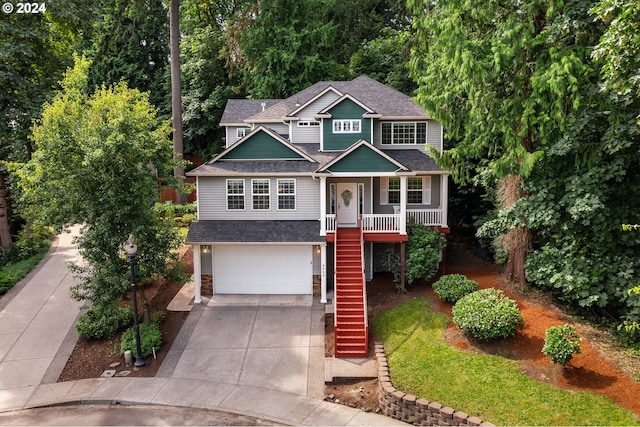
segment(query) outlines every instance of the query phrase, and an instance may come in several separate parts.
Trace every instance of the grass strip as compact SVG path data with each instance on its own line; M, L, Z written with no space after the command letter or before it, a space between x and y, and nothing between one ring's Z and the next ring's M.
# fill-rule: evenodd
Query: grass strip
M30 257L16 262L10 263L0 268L0 295L4 294L9 291L12 287L26 276L44 257L48 251L51 245L51 241L47 240L46 242L39 242L37 252Z
M433 311L426 298L420 297L409 301L393 309L380 314L374 320L375 329L383 340L387 356L393 385L398 389L479 417L485 421L499 425L638 425L639 419L633 412L619 406L606 397L591 393L565 390L535 381L522 372L518 363L498 356L484 355L453 348L446 342L443 333L450 321L449 316Z

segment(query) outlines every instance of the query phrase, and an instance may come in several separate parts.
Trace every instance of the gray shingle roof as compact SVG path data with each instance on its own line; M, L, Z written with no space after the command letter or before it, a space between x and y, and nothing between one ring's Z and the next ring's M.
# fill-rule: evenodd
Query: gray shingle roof
M408 150L382 150L382 151L408 168L413 172L438 172L442 170L436 163L427 153L426 151L417 149L410 149Z
M244 120L261 112L262 110L262 103L265 103L265 110L282 101L278 99L260 99L256 100L250 99L228 99L226 106L220 121L220 126L226 126L243 124Z
M190 226L187 238L187 243L267 243L279 242L288 243L305 243L320 244L326 239L320 236L320 221L283 221L275 220L271 221L263 220L252 221L248 220L208 220L206 221L194 221Z
M299 107L295 104L303 105L330 86L334 88L343 94L348 94L369 107L377 113L382 115L382 119L389 117L427 118L426 112L408 96L377 81L366 76L362 75L350 81L319 82L297 93L290 97L275 104L271 107L248 118L252 122L265 122L281 120Z

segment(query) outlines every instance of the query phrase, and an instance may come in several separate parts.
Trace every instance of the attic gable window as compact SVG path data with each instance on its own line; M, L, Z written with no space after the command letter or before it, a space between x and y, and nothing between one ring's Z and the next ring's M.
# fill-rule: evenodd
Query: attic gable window
M236 137L239 139L245 137L247 133L248 128L237 128L236 131Z
M382 144L426 144L426 123L389 122L384 122L382 125Z
M361 120L341 120L335 119L337 120L333 120L333 133L361 133Z

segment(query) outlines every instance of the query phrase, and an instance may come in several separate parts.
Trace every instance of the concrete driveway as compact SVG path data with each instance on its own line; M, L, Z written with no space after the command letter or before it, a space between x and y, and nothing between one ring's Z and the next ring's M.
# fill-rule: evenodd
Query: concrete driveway
M210 388L211 397L223 406L237 388L248 389L257 394L278 392L317 399L324 399L324 323L325 307L310 296L217 295L204 304L194 306L179 336L167 357L158 375L175 379L198 380L216 384L215 388Z

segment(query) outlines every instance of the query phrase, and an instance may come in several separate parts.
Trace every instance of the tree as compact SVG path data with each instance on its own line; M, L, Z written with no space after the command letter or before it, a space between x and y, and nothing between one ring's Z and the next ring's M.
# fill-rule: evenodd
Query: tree
M0 20L0 85L3 89L0 93L0 246L6 247L11 244L10 222L12 216L18 217L10 179L3 162L24 161L29 158L33 150L28 136L32 121L40 115L42 105L50 96L65 67L71 61L71 53L80 39L80 35L90 20L91 6L77 0L72 0L62 3L46 4L46 12L34 14L4 14Z
M437 120L443 124L449 138L458 142L455 147L436 155L438 162L450 171L458 183L469 182L474 175L479 174L489 178L486 183L502 182L501 215L512 215L517 208L517 201L526 196L522 184L543 156L545 147L560 138L567 128L570 116L581 104L581 85L594 77L595 73L589 59L589 47L594 45L599 32L588 13L590 4L581 0L566 2L479 2L410 0L409 5L415 15L414 24L418 39L410 64L412 75L419 85L417 100ZM522 216L516 215L516 220L511 222L505 231L509 255L505 275L509 280L525 281L524 265L531 240L530 230Z
M182 114L182 90L180 66L180 27L179 0L170 0L170 42L171 64L171 103L173 130L173 146L174 158L176 165L174 168L174 177L182 182L184 175L184 168L181 164L184 152L183 137ZM183 198L181 192L176 192L177 201L181 204Z
M246 61L244 75L248 92L255 98L285 98L319 81L339 78L345 75L346 67L339 65L335 59L335 51L340 48L335 45L333 36L337 27L327 19L328 8L325 0L262 0L255 20L240 39L242 52Z
M152 103L164 114L168 115L170 110L170 100L168 66L169 50L169 27L167 19L167 9L163 0L101 0L98 7L98 18L91 32L91 44L86 53L92 62L89 74L90 87L99 87L103 84L112 84L123 80L127 82L129 87L148 93Z
M397 90L411 96L416 88L415 82L410 78L407 66L411 46L412 34L407 30L395 30L390 28L382 31L380 37L363 43L360 49L351 56L349 69L352 74L357 75L364 74Z
M563 137L549 146L539 168L531 175L524 190L530 195L520 207L532 229L536 230L537 240L526 264L527 278L536 285L551 290L556 296L572 306L626 326L637 324L640 319L640 299L626 291L640 281L640 242L634 233L626 233L621 225L640 222L640 200L632 195L640 191L640 179L635 172L640 166L638 151L640 147L638 81L632 77L637 76L640 59L631 53L638 50L640 39L636 30L640 24L636 3L602 0L593 10L607 25L593 53L602 79L592 81L584 92L586 100Z
M190 0L183 3L181 7L181 32L182 36L181 51L181 71L183 78L183 103L184 149L186 153L197 154L206 158L215 154L221 149L223 132L219 132L219 122L228 99L245 95L241 91L241 77L236 74L243 66L237 44L237 37L244 31L240 28L249 21L250 2L246 0L239 1L233 0L210 2Z
M156 171L169 171L173 166L169 124L156 119L157 110L150 103L147 95L121 82L110 87L104 86L88 96L87 71L90 63L84 58L76 58L75 67L66 73L61 90L44 109L42 119L34 126L33 137L36 149L31 160L17 171L23 201L32 216L61 229L73 224L82 224L82 232L77 241L84 263L75 265L73 269L82 281L71 289L75 299L89 301L93 307L106 307L118 300L129 288L127 261L122 255L122 245L131 233L138 243L139 278L143 280L166 271L166 261L172 257L171 252L179 241L169 225L153 213L152 207L158 195Z

